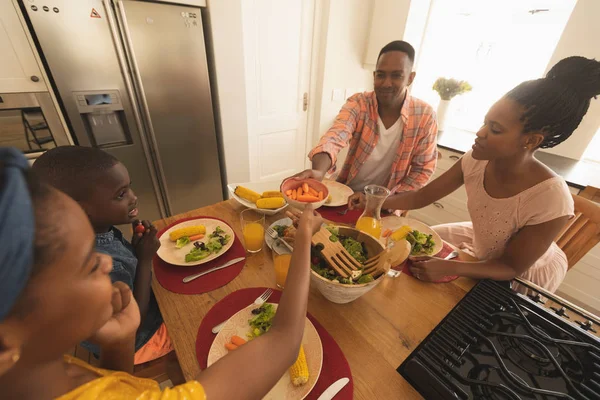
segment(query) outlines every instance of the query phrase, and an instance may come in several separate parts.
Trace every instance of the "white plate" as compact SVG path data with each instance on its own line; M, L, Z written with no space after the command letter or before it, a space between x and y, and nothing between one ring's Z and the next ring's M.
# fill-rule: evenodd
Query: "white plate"
M156 254L164 261L172 265L185 266L193 266L203 264L213 260L227 252L233 244L235 239L235 233L229 225L222 221L209 218L200 218L179 223L170 228L162 234L160 238L161 246ZM176 249L176 242L172 242L169 238L169 233L177 229L197 225L204 225L206 229L205 237L197 242L207 242L210 234L214 231L217 226L220 226L223 231L230 236L230 240L222 249L219 253L215 253L202 260L187 263L184 256L189 253L195 245L191 242L180 249Z
M321 181L327 186L330 195L332 199L330 203L325 203L324 206L331 207L335 207L347 205L348 201L348 198L354 194L353 189L339 182L331 180L325 180Z
M285 218L278 220L273 223L268 227L271 228L278 225L287 226L293 225L292 224L292 220L289 218ZM270 249L272 249L272 245L274 241L274 239L269 236L265 230L265 241L267 245Z
M262 400L300 400L305 398L310 392L318 380L321 371L323 359L323 350L320 338L313 324L306 317L302 343L304 348L308 366L309 374L309 381L304 385L296 387L292 384L288 371L285 372L278 382ZM251 311L256 307L253 305L240 311L230 318L218 334L215 339L209 351L207 365L209 367L221 358L227 355L228 351L225 347L225 343L229 342L231 337L236 335L246 339L246 334L251 330L247 321L253 317ZM269 358L269 354L265 354L264 360L256 360L256 368L260 368L260 362L268 362ZM277 308L277 303L272 305Z
M235 194L235 190L237 186L242 186L252 190L260 194L266 191L279 191L281 182L279 181L273 181L269 182L255 182L236 184L229 184L228 189L231 197L233 198L245 207L253 209L260 213L267 215L274 215L280 212L286 208L289 204L285 204L284 206L277 209L261 209L257 208L256 204L241 198Z
M413 230L417 230L422 233L431 234L435 243L433 251L429 256L436 256L443 248L443 241L437 232L425 224L417 220L409 218L394 216L390 216L382 218L382 231L386 231L388 229L394 231L405 225L410 226ZM381 240L385 247L388 243L387 238L382 238Z

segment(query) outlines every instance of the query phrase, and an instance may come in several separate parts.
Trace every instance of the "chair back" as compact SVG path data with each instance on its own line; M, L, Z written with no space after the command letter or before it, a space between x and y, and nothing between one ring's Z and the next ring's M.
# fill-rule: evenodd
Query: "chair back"
M575 217L570 220L557 237L556 242L561 249L565 252L568 262L568 268L570 269L580 261L583 256L600 242L600 205L596 201L600 201L600 189L589 186L578 195L573 195L575 212Z

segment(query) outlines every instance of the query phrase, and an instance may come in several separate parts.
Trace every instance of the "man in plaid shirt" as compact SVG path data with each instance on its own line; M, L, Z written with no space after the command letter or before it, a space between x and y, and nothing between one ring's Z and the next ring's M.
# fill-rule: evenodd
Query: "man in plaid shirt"
M338 115L333 125L310 153L309 157L312 161L312 168L296 175L299 179L312 178L322 180L327 172L332 173L336 171L337 154L345 147L349 146L348 154L337 180L349 186L355 191L362 191L367 184L376 184L388 187L392 193L418 189L427 183L434 171L437 159L437 150L436 146L437 128L436 116L432 107L423 101L413 97L407 92L416 74L412 70L416 50L405 41L394 41L383 47L378 57L376 70L374 74L374 92L358 93L349 98Z

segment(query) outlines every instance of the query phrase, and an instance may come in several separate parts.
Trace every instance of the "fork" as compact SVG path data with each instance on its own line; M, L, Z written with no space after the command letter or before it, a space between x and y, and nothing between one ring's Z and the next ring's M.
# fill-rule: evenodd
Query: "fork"
M260 307L262 305L267 301L272 294L273 293L273 289L267 289L264 293L255 300L253 304L250 304L250 306L255 305ZM229 319L228 319L217 325L212 328L212 332L213 334L217 334L223 327Z
M274 238L274 242L278 241L282 243L287 247L289 251L293 252L293 247L286 241L280 238L278 233L277 233L272 226L267 229L267 233L273 240Z
M347 214L349 210L347 207L346 209L342 211L340 211L336 212L340 215L342 215L342 216Z

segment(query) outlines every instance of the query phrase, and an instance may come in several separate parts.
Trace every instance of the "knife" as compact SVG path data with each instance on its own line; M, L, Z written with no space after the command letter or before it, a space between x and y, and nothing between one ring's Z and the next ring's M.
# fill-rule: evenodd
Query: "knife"
M329 400L333 399L342 388L349 382L349 378L345 377L346 378L342 378L335 382L326 389L317 400Z
M215 267L203 272L183 278L183 283L187 283L200 277L205 275L228 267L238 263L239 262L245 260L245 257L240 257L232 260L220 266Z

